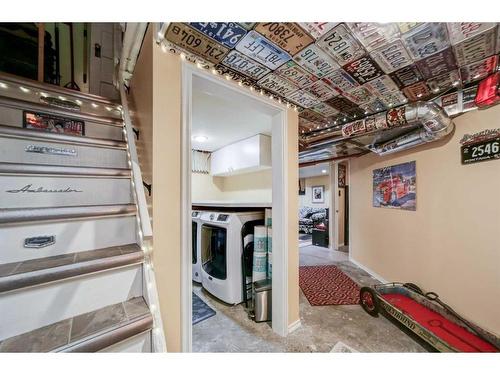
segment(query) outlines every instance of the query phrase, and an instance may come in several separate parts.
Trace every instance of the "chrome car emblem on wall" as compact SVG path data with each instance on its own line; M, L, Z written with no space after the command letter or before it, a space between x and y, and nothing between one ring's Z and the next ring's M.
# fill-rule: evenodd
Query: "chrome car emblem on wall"
M33 188L32 189L33 184L29 184L19 189L16 189L6 190L7 193L62 193L83 192L83 191L75 189L69 187L61 189L47 189L43 187Z
M26 238L24 241L24 247L27 248L41 248L49 246L55 244L57 238L53 235L44 235L46 236L41 236Z
M77 151L73 149L57 148L46 146L33 145L29 145L25 147L25 152L44 154L58 155L67 156L77 156Z

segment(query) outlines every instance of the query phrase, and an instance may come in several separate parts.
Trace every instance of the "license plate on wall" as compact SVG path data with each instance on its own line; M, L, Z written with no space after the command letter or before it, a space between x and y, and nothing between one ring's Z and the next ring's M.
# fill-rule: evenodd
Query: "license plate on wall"
M439 76L433 78L427 81L427 84L431 90L435 92L444 90L445 89L453 87L455 82L458 82L454 85L457 86L460 82L460 76L458 70L454 70L445 73Z
M232 48L240 41L247 31L243 27L236 23L232 22L193 22L195 23L190 23L190 25L209 37L226 46Z
M256 80L257 80L263 77L272 70L242 54L235 50L233 50L225 57L222 63L224 65Z
M264 88L283 96L286 96L297 90L297 87L289 82L289 81L279 76L274 73L271 73L266 76L258 81L258 85Z
M294 56L294 60L306 70L320 78L326 76L334 71L338 66L333 60L333 59L315 45L314 44L307 47L296 55Z
M326 117L336 116L339 112L330 106L325 103L321 102L320 102L310 108L312 109L312 110L317 112Z
M423 78L416 65L411 65L400 69L390 74L391 79L401 88L409 86L418 82L423 79Z
M321 101L325 101L339 94L337 91L323 80L319 80L314 82L308 86L303 88L308 92L317 98Z
M286 97L288 99L298 105L304 108L309 108L319 103L318 99L314 96L302 90L296 90L296 91Z
M343 67L346 72L350 75L361 85L385 74L384 73L369 55L365 55L365 56Z
M424 82L417 82L417 83L407 87L403 89L403 92L405 96L409 99L413 101L422 100L426 99L431 93L426 83Z
M496 41L495 38L495 33L496 29L494 28L466 40L454 46L455 53L457 61L460 66L470 64L478 60L483 59L494 54Z
M287 22L283 23L275 22L268 22L266 23L258 23L255 30L284 50L292 55L297 53L315 40L306 33L306 32L295 23Z
M291 59L290 55L266 39L255 31L251 30L236 46L236 50L259 62L272 70L276 69L284 63Z
M399 36L399 29L395 23L380 23L360 22L355 23L349 23L350 28L368 51L378 48L385 44L389 43L394 40Z
M344 65L357 59L364 55L366 52L362 46L350 32L345 24L339 24L315 43L333 57L339 65Z
M319 114L309 109L306 109L302 111L299 116L302 118L306 119L308 121L316 123L321 123L325 121L325 118Z
M398 92L399 90L398 86L394 82L388 75L384 75L371 81L364 86L377 95L382 96L392 92Z
M487 30L496 26L495 23L467 22L452 22L447 24L449 35L450 40L452 45L458 44L460 42L483 32Z
M500 160L500 137L491 139L469 145L461 146L461 158L462 164L469 164L495 159Z
M493 73L497 67L498 61L498 55L493 55L493 56L465 66L460 69L460 75L464 85L481 79Z
M416 64L419 70L422 74L425 79L430 79L441 75L449 71L457 69L457 65L451 46L437 53L419 61L418 60Z
M296 62L292 61L288 61L288 62L284 64L274 72L287 79L296 85L301 88L310 84L318 79L317 77L301 68Z
M431 55L449 46L446 27L444 23L425 23L406 34L402 36L409 52L414 59L421 59Z
M370 102L375 99L375 98L368 88L362 86L353 89L343 94L344 95L350 100L356 104L359 105L365 104Z
M324 78L330 85L334 87L340 92L345 92L359 86L359 83L355 80L348 74L342 69L338 69L333 72Z
M405 48L400 40L398 40L386 45L385 45L371 52L371 56L384 71L387 74L406 66L411 65L413 61Z
M313 38L318 39L329 31L334 27L338 24L337 23L327 22L304 22L298 24L307 31Z
M166 33L166 39L176 45L202 57L203 58L215 64L221 62L226 54L230 51L228 48L214 41L200 32L188 26L181 23L171 23Z

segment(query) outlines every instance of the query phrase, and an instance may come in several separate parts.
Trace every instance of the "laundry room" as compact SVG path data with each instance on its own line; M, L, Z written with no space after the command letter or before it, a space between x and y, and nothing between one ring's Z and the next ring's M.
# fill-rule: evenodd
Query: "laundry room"
M214 351L225 350L225 346L242 339L249 324L264 324L271 333L271 278L272 274L271 235L272 182L273 178L271 155L272 113L254 99L242 95L202 77L193 77L191 115L191 150L192 254L192 324L192 343L194 351Z

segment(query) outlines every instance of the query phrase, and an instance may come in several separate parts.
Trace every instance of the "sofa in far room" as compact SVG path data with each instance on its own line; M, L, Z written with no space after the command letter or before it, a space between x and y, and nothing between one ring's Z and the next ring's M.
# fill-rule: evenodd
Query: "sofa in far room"
M320 223L324 223L327 218L327 208L317 208L304 206L299 209L299 231L304 233L311 234L314 227Z

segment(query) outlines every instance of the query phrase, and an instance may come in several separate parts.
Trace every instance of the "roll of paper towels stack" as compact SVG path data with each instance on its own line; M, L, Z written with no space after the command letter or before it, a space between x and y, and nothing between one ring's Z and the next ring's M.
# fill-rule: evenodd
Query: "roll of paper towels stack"
M255 282L261 280L266 279L267 275L267 227L263 226L255 226L254 233L254 247L253 260L252 277L252 281Z

